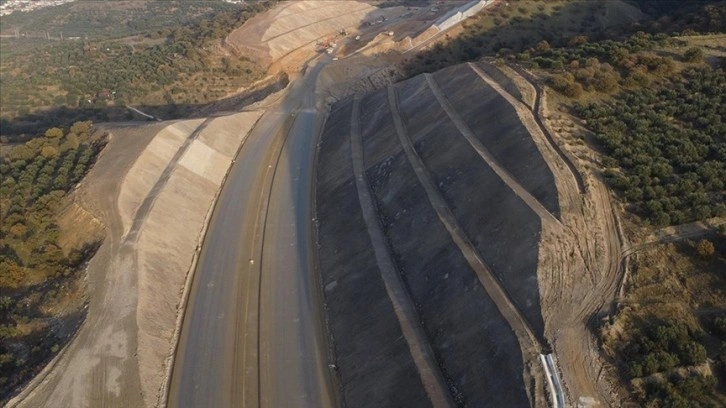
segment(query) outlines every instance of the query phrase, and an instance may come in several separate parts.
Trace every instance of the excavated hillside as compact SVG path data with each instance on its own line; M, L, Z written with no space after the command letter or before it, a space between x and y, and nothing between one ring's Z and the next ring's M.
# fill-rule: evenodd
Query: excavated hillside
M586 352L572 349L573 332L585 333L581 310L590 310L596 301L568 292L579 282L590 290L613 275L594 277L590 265L607 252L582 242L582 236L596 238L600 225L588 209L580 173L535 121L536 109L523 102L519 87L496 67L484 63L453 66L433 74L421 75L373 93L347 98L333 105L321 139L317 166L316 206L320 268L328 321L344 401L347 406L545 406L551 397L540 356L551 353L563 367L566 397L571 401L597 396L581 366L589 362ZM582 376L567 388L568 375ZM561 328L571 336L563 339L558 335Z

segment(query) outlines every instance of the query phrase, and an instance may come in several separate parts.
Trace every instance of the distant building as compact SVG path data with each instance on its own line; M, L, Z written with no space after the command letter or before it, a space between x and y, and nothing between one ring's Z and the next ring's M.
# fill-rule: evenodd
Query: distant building
M17 11L21 12L25 12L43 8L52 6L56 6L71 2L76 0L37 0L33 1L29 0L9 0L0 4L0 16L5 16Z

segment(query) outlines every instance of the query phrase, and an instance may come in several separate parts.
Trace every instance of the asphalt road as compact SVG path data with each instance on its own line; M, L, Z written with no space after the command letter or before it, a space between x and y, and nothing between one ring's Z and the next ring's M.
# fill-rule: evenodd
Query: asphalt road
M334 405L330 382L320 310L316 296L316 279L309 255L312 248L311 231L311 186L314 149L322 118L316 109L315 84L324 63L318 63L294 84L282 100L266 112L245 141L218 200L201 252L194 278L171 379L168 406L173 407L326 407Z

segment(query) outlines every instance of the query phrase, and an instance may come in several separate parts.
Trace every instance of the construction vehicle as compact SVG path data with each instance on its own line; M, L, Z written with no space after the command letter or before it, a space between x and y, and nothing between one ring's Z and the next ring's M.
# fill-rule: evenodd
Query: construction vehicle
M327 38L320 39L316 41L314 48L316 52L325 52L332 47L335 47L335 43L334 43L332 38L326 37Z

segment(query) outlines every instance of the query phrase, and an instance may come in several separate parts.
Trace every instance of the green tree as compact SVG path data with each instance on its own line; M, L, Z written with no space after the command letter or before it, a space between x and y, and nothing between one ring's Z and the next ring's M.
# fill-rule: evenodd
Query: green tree
M63 130L59 128L55 127L54 127L47 130L46 129L45 136L48 138L59 138L63 137Z
M80 122L75 122L70 128L70 132L76 135L80 135L87 134L91 129L91 122L89 121L78 121Z
M698 241L696 245L696 250L698 255L702 258L707 259L712 257L715 251L714 244L710 241L706 239L703 239Z
M54 147L50 146L46 146L42 148L41 153L41 154L44 158L49 159L57 156L58 154L58 150Z
M694 63L702 62L704 58L704 54L703 50L699 47L693 47L689 49L684 53L684 57L685 61L689 62Z

